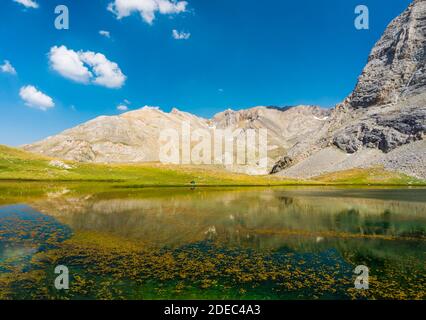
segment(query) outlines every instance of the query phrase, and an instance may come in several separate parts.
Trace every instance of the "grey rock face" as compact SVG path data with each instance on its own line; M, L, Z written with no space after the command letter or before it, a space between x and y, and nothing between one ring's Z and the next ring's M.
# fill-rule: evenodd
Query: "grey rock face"
M371 53L367 64L360 77L357 85L349 99L349 104L355 108L359 108L398 102L400 98L421 92L424 88L426 84L426 0L415 0L401 15L392 21L381 38L374 47Z
M398 17L393 20L372 50L367 63L352 94L342 103L334 108L328 120L316 135L308 136L289 149L286 155L293 160L290 169L284 168L283 174L292 172L302 176L300 170L307 170L313 162L318 163L314 172L322 172L321 168L328 168L333 159L328 158L326 150L334 150L333 157L341 157L345 165L339 169L350 168L350 164L372 164L369 157L379 153L383 155L392 154L396 160L402 157L407 145L416 144L422 148L426 145L415 141L424 139L426 129L426 0L414 0L410 6ZM411 164L405 173L410 172L415 176L421 176L419 169L414 170ZM280 170L281 164L277 162L276 169ZM351 160L346 163L346 156ZM406 161L400 161L396 163L406 163ZM425 165L419 161L419 166ZM330 172L329 168L323 172ZM337 171L337 166L332 166Z
M375 148L387 153L400 146L411 142L423 139L424 134L426 131L426 105L409 105L407 106L394 108L394 111L387 111L383 113L369 113L360 119L354 124L350 124L337 132L333 139L333 144L342 150L348 153L355 153L364 147L371 148ZM378 112L382 111L379 108Z
M351 109L360 111L351 111L357 115L356 122L352 121L345 124L333 134L332 143L339 148L349 153L354 153L365 147L378 149L386 153L402 145L423 139L426 129L426 97L419 99L412 98L426 93L426 0L415 0L401 15L392 21L372 51L368 63L363 72L354 91L344 103Z
M286 168L290 167L293 163L293 161L290 157L286 156L285 156L278 160L278 161L273 167L270 173L270 174L274 174L286 169Z

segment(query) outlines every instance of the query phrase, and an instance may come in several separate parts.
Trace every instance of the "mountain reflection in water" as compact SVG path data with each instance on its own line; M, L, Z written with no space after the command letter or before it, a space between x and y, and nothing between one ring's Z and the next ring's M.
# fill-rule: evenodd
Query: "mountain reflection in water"
M425 296L426 226L426 189L271 188L226 189L222 188L171 189L165 188L151 189L110 188L106 190L88 192L58 187L52 192L22 202L26 205L8 205L0 207L0 269L3 275L42 269L46 272L53 267L44 261L64 263L75 269L90 287L102 286L94 291L82 290L83 285L68 298L88 297L97 298L175 298L177 293L182 298L219 298L226 291L229 298L339 298L356 297L352 291L354 266L361 264L368 265L377 284L371 298L420 298ZM28 296L19 291L12 293L17 297L32 298L39 295L58 298L56 293L41 293L36 290ZM108 277L109 281L93 282L92 277ZM129 283L124 290L118 289L128 277ZM46 258L39 258L39 252L46 252ZM34 260L43 262L34 264Z

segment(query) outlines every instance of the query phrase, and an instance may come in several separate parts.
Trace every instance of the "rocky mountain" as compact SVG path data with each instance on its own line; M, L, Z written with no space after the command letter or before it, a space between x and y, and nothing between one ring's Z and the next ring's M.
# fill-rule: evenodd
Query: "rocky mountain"
M309 135L312 135L322 128L330 113L329 110L313 106L298 106L296 107L277 108L275 107L257 107L245 110L238 111L228 110L214 116L210 122L215 128L236 130L240 128L245 129L257 129L266 128L268 131L268 156L272 162L270 168L279 158L287 150Z
M425 178L425 161L416 155L425 153L423 140L426 130L426 75L425 71L426 53L426 0L415 0L402 14L391 22L381 38L372 50L367 63L352 94L333 110L328 121L315 137L309 137L288 150L274 168L281 170L280 174L296 177L308 177L343 169L381 165L416 176ZM403 147L408 144L416 145L415 149ZM405 154L411 149L411 157Z
M39 142L22 147L26 150L44 155L83 162L98 162L117 163L158 161L159 150L158 146L159 132L165 128L180 130L182 122L190 122L194 128L208 128L207 121L187 113L182 112L175 109L170 113L165 113L155 107L144 107L139 110L133 111L117 116L102 116Z
M426 84L426 0L415 0L401 15L392 21L372 51L367 64L360 77L357 86L345 103L350 109L369 108L366 112L352 112L354 116L358 115L355 121L349 122L334 135L333 142L339 148L349 153L353 153L364 147L377 148L386 153L400 146L414 141L421 140L426 128L426 118L425 105L422 99L413 100L412 97L426 92L425 88Z
M268 128L268 161L270 168L285 151L307 135L313 134L322 127L329 111L318 107L306 106L299 106L290 108L258 107L240 111L228 110L218 114L210 120L201 118L191 114L174 109L170 113L166 113L155 107L146 107L116 116L102 116L81 125L39 142L30 145L22 146L25 150L37 153L69 160L84 162L128 163L135 162L150 162L159 161L160 147L160 133L166 129L174 129L182 135L182 123L189 123L191 132L199 129L210 130L219 129L242 130ZM247 166L231 166L230 170L252 173L257 173Z
M426 144L424 140L426 129L426 0L415 0L402 14L391 22L380 39L372 50L367 63L352 94L340 104L330 110L312 106L300 106L288 108L259 107L238 111L227 110L208 120L174 109L171 113L166 113L157 108L144 108L117 116L100 117L55 136L23 147L29 151L70 160L93 162L135 162L159 160L159 136L161 131L170 128L180 130L183 122L189 122L192 130L237 129L244 130L266 128L268 132L268 168L271 173L300 178L311 177L334 171L362 167L380 166L426 179ZM232 166L227 169L254 174L261 173L250 167Z
M426 39L425 35L426 29L426 1L422 0L415 0L403 13L392 21L384 33L371 52L368 62L360 77L357 85L347 102L354 108L368 107L374 105L382 105L390 103L396 103L401 99L414 94L424 92L424 88L426 84Z

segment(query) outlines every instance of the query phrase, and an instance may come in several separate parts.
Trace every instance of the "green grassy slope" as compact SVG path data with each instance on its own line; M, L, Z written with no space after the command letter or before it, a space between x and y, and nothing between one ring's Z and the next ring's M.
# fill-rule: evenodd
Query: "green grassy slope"
M353 169L331 173L320 176L313 179L314 181L325 182L332 184L337 184L344 185L348 184L353 185L425 185L426 181L421 180L401 173L387 171L380 167L373 167L375 168L363 169Z
M388 172L380 168L351 170L329 174L310 180L297 180L271 176L252 176L228 172L221 168L213 166L187 166L165 165L157 163L133 164L93 164L64 161L71 169L62 169L49 164L54 159L0 145L0 180L69 181L98 181L123 183L128 185L149 186L181 186L190 185L193 180L198 186L203 185L231 186L244 185L289 185L293 184L310 185L330 184L335 185L343 184L368 185L425 185L426 182L398 173Z
M239 174L235 174L213 166L185 166L165 165L156 163L136 164L96 164L80 163L69 161L62 161L73 168L68 170L55 167L49 164L52 159L0 145L0 180L29 180L52 181L90 181L123 182L128 184L161 186L190 185L193 180L198 185L267 185L272 184L276 185L283 184L300 183L297 181L268 176L262 177L256 177Z

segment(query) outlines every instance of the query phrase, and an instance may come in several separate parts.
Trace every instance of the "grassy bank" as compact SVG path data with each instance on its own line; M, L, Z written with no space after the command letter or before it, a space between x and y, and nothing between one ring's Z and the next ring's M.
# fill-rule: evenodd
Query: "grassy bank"
M156 186L179 186L192 185L194 181L196 185L273 185L302 183L300 181L268 176L258 177L232 173L215 166L186 166L168 165L157 163L125 164L106 164L80 163L69 161L63 161L72 169L65 169L53 166L49 163L54 159L3 146L0 146L0 180L52 181L90 181L123 183L131 185Z
M66 169L51 165L52 158L42 156L0 145L0 180L39 181L80 181L107 182L136 187L145 186L189 186L194 184L198 186L253 186L298 185L418 185L426 185L426 182L399 173L389 172L380 168L352 170L325 175L311 180L299 180L273 176L252 176L233 173L216 166L186 166L168 165L156 163L134 164L93 164L64 161L70 168Z

